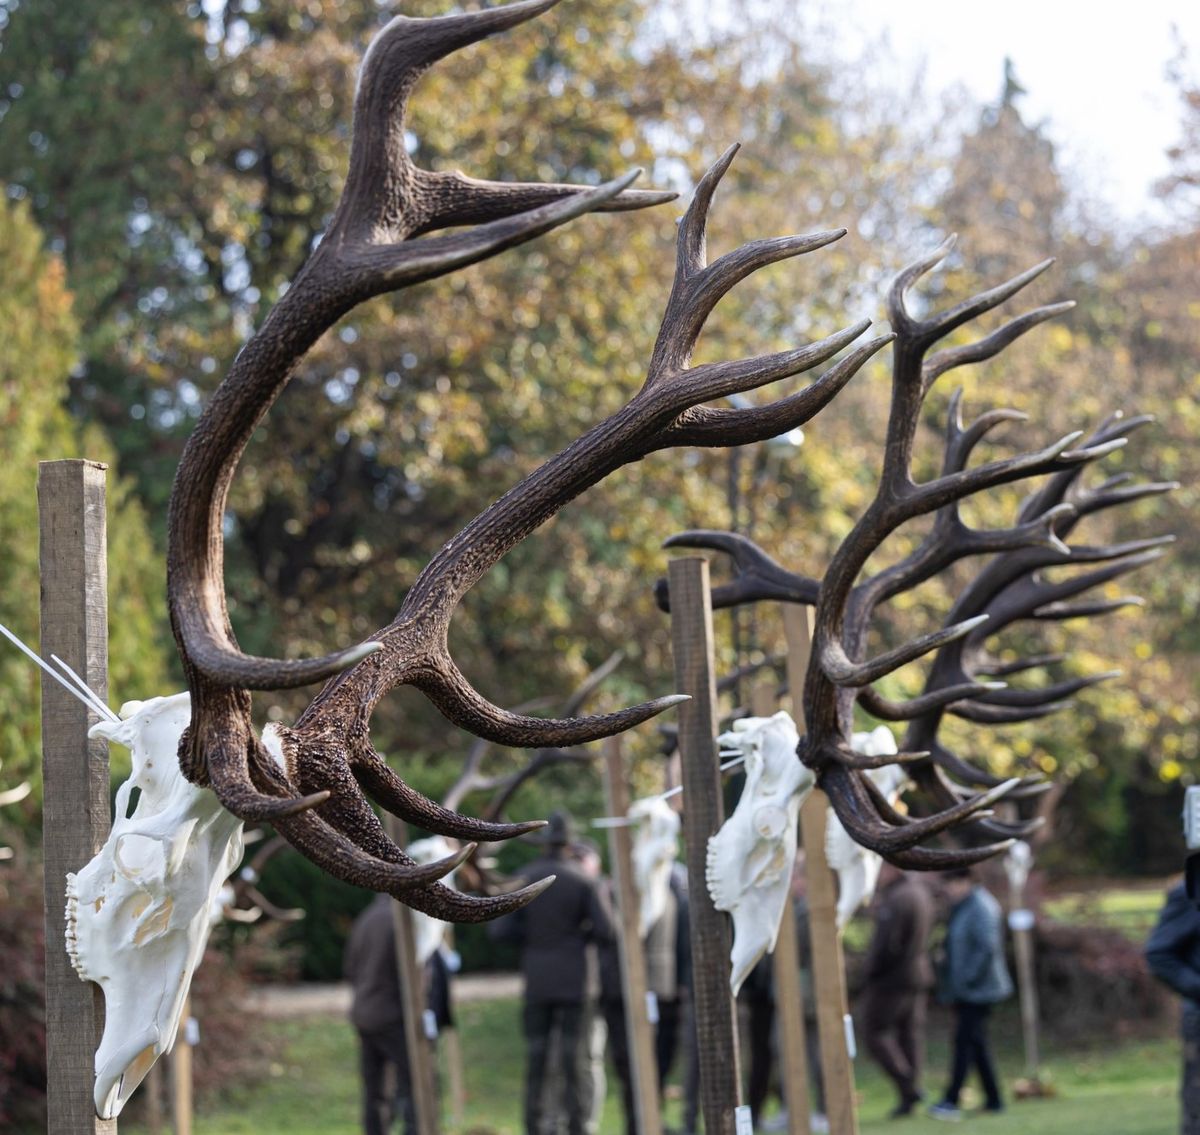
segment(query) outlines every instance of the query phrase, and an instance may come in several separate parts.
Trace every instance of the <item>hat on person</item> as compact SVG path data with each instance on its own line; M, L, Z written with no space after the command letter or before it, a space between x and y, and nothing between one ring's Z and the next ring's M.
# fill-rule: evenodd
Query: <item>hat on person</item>
M527 837L530 841L550 847L565 847L572 843L574 836L572 819L568 812L557 810L550 815L547 825L537 832Z

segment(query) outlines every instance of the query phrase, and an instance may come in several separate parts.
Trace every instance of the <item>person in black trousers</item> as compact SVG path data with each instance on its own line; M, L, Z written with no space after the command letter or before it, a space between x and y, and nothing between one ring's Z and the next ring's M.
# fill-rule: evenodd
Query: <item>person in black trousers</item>
M1167 899L1145 949L1145 955L1150 971L1183 999L1181 1024L1183 1059L1181 1086L1181 1135L1200 1135L1200 911L1186 895L1184 884L1180 883L1168 892Z
M942 1099L928 1110L937 1119L960 1120L959 1096L971 1067L977 1068L985 1094L985 1112L1002 1112L1004 1105L990 1049L987 1027L992 1006L1012 995L1013 987L1005 962L1003 918L998 902L985 888L977 884L969 868L961 868L942 874L943 888L951 904L945 943L946 956L942 976L942 993L955 1009L954 1051L951 1078Z
M524 1112L526 1135L546 1135L546 1130L557 1130L559 1116L546 1116L545 1097L551 1052L556 1052L561 1063L561 1083L567 1135L584 1135L589 1094L584 1083L584 1035L588 943L610 943L614 934L610 910L595 879L587 877L570 856L571 837L569 816L557 811L539 841L545 844L544 853L521 872L525 885L553 875L557 882L528 906L510 915L499 935L520 944L525 984L523 1023L527 1054Z
M409 1065L397 961L391 896L381 894L356 918L344 953L344 974L352 988L351 1020L358 1034L360 1047L360 1072L363 1086L362 1123L365 1135L387 1135L397 1114L402 1116L406 1135L415 1132L415 1115L411 1098Z

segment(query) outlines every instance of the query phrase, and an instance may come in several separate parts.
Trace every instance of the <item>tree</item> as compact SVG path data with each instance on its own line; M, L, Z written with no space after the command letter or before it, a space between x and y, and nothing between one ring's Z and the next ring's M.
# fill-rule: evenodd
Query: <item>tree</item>
M0 317L6 332L0 344L0 447L6 457L0 480L0 537L6 552L0 559L0 620L35 649L38 639L38 525L36 489L38 459L80 457L113 462L113 447L98 429L78 427L64 406L68 375L78 358L78 334L62 260L43 251L43 237L31 220L28 205L0 200L0 259L6 284L0 295ZM114 698L129 700L164 692L167 670L164 648L164 582L141 509L128 482L112 476L109 491L110 686ZM33 665L6 643L0 653L0 687L6 692L0 720L0 746L5 758L5 780L30 775L37 782L40 763L39 675ZM23 806L29 814L41 798L38 791Z

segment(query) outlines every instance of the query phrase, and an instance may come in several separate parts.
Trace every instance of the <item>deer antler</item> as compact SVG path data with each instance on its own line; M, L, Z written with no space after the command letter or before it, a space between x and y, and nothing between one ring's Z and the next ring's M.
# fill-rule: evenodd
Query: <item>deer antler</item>
M967 529L956 514L939 515L933 532L952 542L990 540L1002 545L1010 533L1043 529L1045 540L1032 546L1011 542L966 587L947 618L951 623L973 615L987 614L987 622L937 651L922 694L908 703L894 704L866 692L859 702L870 712L890 720L909 720L905 749L929 751L929 758L910 765L910 776L942 808L962 795L956 781L974 787L995 787L1000 779L954 754L936 735L947 713L976 723L1002 723L1032 720L1068 707L1072 694L1121 674L1119 670L1072 678L1032 688L1010 688L1002 682L978 685L966 696L955 696L980 676L1001 678L1061 663L1063 654L1039 655L1003 662L988 651L987 642L1018 621L1043 621L1109 612L1141 601L1132 596L1097 602L1071 602L1075 597L1158 559L1175 537L1167 536L1100 546L1064 543L1084 516L1134 500L1171 491L1176 483L1127 484L1128 476L1109 479L1091 490L1080 483L1087 462L1052 476L1020 506L1017 526L1008 532L980 533ZM1150 415L1124 421L1118 412L1100 426L1085 445L1093 452L1151 422ZM958 396L952 403L947 442L947 464L959 460L968 431L963 431ZM985 819L975 829L992 836L1022 838L1040 822L1012 824ZM1106 564L1049 582L1041 574L1046 568ZM1041 793L1047 785L1033 776L1011 793L1011 798Z
M714 607L768 599L809 604L816 608L814 645L803 694L807 731L798 754L814 770L844 825L857 841L905 867L934 868L977 861L1002 849L1005 843L944 852L916 846L945 829L982 820L990 803L1024 786L1019 779L1000 780L978 773L969 778L983 793L964 792L944 779L939 764L960 773L971 768L936 744L936 724L947 709L979 721L1015 720L1046 711L1039 699L1046 693L1051 701L1110 675L1077 680L1040 691L1002 691L996 683L979 683L977 675L989 673L984 655L965 654L1017 619L1065 617L1109 609L1115 604L1069 604L1070 598L1147 562L1163 539L1102 548L1069 548L1061 541L1083 514L1170 488L1167 484L1122 488L1112 479L1089 493L1076 486L1082 468L1126 444L1113 418L1080 448L1076 432L1038 451L967 468L973 449L996 425L1025 418L1013 410L993 410L964 428L960 413L961 394L954 396L942 474L927 483L914 483L911 471L913 445L923 402L937 378L953 368L990 358L1034 326L1071 308L1069 303L1041 307L1019 316L977 342L928 354L950 332L1016 294L1050 265L1050 260L945 312L918 321L909 314L904 297L914 283L948 255L955 238L902 272L889 293L888 310L895 333L892 394L883 470L876 497L837 551L822 581L789 572L744 537L707 531L682 533L667 544L715 548L734 557L735 581L713 589ZM984 554L995 556L955 606L943 628L869 660L865 656L867 636L877 605L934 576L962 558ZM869 766L849 745L855 702L882 718L915 722L899 757L926 787L933 787L940 812L917 821L896 811L861 772ZM1013 528L989 531L967 528L958 511L959 502L990 487L1047 474L1047 484L1028 500ZM868 559L902 523L927 513L935 516L933 529L916 550L895 565L857 582ZM937 656L924 694L904 704L890 703L871 687L875 681L932 651ZM1039 566L1104 561L1108 566L1052 585L1035 576Z
M337 877L388 893L433 916L456 922L490 917L524 904L546 884L495 899L472 899L428 881L454 868L473 848L421 870L387 838L364 793L400 817L440 834L465 839L506 839L538 824L491 824L457 815L412 791L369 744L369 715L386 692L402 683L418 688L454 723L489 741L527 747L569 746L620 732L678 702L675 696L599 717L548 721L502 710L474 690L451 659L448 623L459 600L501 557L577 495L619 467L665 447L761 440L805 422L832 398L885 339L860 347L807 387L768 406L746 410L713 409L700 404L808 371L862 335L868 320L798 349L757 358L689 367L691 353L708 315L726 291L761 267L818 249L842 236L844 230L751 242L708 265L705 256L706 218L714 191L734 156L733 148L706 174L680 227L676 277L644 386L624 408L594 427L480 514L438 552L410 589L395 620L358 646L315 660L295 662L245 656L236 647L226 610L222 582L222 516L235 466L252 431L318 336L360 301L474 263L594 209L638 207L670 199L671 194L629 194L633 174L595 188L496 184L416 170L404 146L403 113L415 80L431 64L460 47L548 10L555 0L531 0L481 12L430 20L395 19L380 32L364 59L357 96L349 178L328 232L274 311L243 350L185 447L170 506L168 577L172 622L192 697L193 719L181 747L181 766L191 781L211 785L228 808L246 819L267 820L306 856ZM249 690L299 685L334 676L291 729L274 729L265 748L251 728ZM420 236L444 226L475 223L466 233Z

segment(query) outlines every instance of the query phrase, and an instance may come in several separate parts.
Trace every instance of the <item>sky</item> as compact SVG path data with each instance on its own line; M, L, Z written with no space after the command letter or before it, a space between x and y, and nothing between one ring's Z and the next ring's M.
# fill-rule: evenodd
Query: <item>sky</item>
M1152 183L1167 172L1166 148L1179 139L1179 101L1166 79L1166 67L1177 55L1180 40L1189 49L1188 73L1200 72L1200 0L1139 0L1135 3L1062 0L814 0L821 26L831 29L847 55L861 53L864 43L885 37L901 83L922 67L930 94L961 85L979 102L994 102L1001 90L1004 57L1013 58L1017 77L1029 94L1018 104L1028 122L1044 121L1065 168L1081 176L1091 193L1131 226L1164 220L1165 213L1151 195Z

